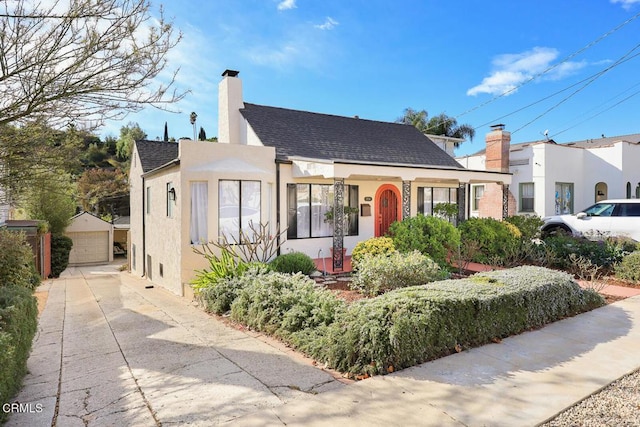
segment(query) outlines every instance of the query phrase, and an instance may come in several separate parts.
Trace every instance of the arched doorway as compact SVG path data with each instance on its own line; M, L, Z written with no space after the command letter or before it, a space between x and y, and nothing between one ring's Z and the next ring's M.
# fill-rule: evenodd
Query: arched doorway
M607 199L608 195L608 189L607 184L603 182L600 182L595 185L595 202L599 202L599 201Z
M375 200L375 236L377 237L384 236L388 231L390 226L393 222L401 219L400 215L401 209L401 197L398 188L390 184L384 184L377 190Z

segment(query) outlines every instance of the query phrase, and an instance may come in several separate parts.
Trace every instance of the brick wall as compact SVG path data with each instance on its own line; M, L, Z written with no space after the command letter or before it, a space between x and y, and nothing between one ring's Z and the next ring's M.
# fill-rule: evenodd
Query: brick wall
M485 186L485 190L482 197L479 201L478 211L479 217L484 218L488 217L500 220L503 219L503 186L495 183L487 183ZM516 211L516 200L510 190L508 196L508 212L509 216L514 215Z

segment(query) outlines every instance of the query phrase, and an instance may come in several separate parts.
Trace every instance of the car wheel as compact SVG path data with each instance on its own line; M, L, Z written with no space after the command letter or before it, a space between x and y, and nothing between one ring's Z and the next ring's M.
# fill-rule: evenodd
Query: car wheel
M570 229L566 226L562 225L552 225L542 230L542 236L543 238L561 235L571 235L572 233Z

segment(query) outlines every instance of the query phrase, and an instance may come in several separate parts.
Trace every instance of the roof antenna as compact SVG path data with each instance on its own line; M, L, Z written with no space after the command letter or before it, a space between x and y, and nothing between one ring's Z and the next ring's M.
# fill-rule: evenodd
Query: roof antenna
M549 131L548 129L546 130L542 133L547 141L549 141L549 137L548 135Z

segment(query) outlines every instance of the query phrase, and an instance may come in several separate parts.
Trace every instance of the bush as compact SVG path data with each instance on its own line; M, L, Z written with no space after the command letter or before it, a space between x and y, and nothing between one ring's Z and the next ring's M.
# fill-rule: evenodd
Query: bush
M231 309L231 305L238 295L239 292L249 283L269 271L267 265L255 263L248 266L246 271L241 275L218 276L205 272L200 272L198 278L193 281L192 285L196 291L196 297L203 305L205 310L219 315L227 312Z
M313 280L299 273L294 275L275 272L270 272L265 274L245 275L234 283L238 288L237 296L231 305L231 318L254 329L272 334L284 340L305 352L318 351L320 342L317 338L325 328L335 320L336 315L344 309L345 303L328 290L318 288Z
M284 254L277 257L269 264L271 269L277 272L286 273L297 273L299 272L303 274L308 275L317 269L316 268L314 261L306 254L299 252L293 252Z
M519 230L521 234L522 240L529 241L540 237L541 235L540 229L544 223L540 217L536 216L519 215L516 215L505 218L505 221L516 226Z
M544 238L544 245L542 249L550 253L550 266L563 269L567 269L571 267L570 258L571 253L590 261L593 265L602 267L607 270L613 268L617 263L621 262L623 258L634 250L635 244L627 239L616 238L610 237L600 241L594 241L581 237L576 237L565 234L558 234Z
M615 273L616 277L627 280L636 281L640 281L640 251L637 251L625 256L620 263L615 268Z
M475 262L497 265L505 265L507 257L511 255L519 246L521 234L517 227L510 223L496 220L492 218L471 218L459 225L458 229L460 230L462 245L475 245L478 249L471 260Z
M456 250L460 244L460 232L450 223L443 219L431 216L417 215L392 224L389 231L396 249L401 252L410 252L416 249L423 254L428 256L443 268L447 268L448 264L447 259L449 252Z
M191 285L195 292L196 296L204 289L215 285L220 279L237 277L241 276L252 267L260 269L268 269L267 265L259 262L243 262L235 255L226 249L222 249L220 257L216 256L213 252L207 254L205 257L209 263L209 269L205 269L196 271L196 278L191 281Z
M20 388L22 380L27 371L26 364L37 327L37 302L31 291L22 285L12 285L8 286L0 286L0 402L8 402ZM0 424L6 415L4 411L0 411Z
M581 289L568 274L537 267L528 266L479 274L466 279L441 281L425 285L394 290L375 298L355 302L337 316L322 338L324 342L315 356L336 370L358 374L383 374L418 364L457 351L461 348L485 344L494 339L509 336L604 304L603 298L594 291Z
M69 261L69 256L73 243L72 239L67 236L60 234L52 234L51 239L51 268L53 277L59 277L62 272L67 268Z
M353 277L351 287L367 295L372 296L397 288L420 285L430 282L446 278L449 274L440 268L433 260L417 251L403 254L396 251L389 254L381 254L377 255L367 254L361 259L357 273Z
M353 268L357 269L358 264L365 255L389 255L396 252L394 244L392 239L388 237L374 237L363 241L359 242L352 251L351 258Z
M34 278L35 269L33 259L33 253L31 248L26 241L23 233L17 233L4 229L0 229L0 287L13 285L24 286L33 290L39 281L35 282Z

